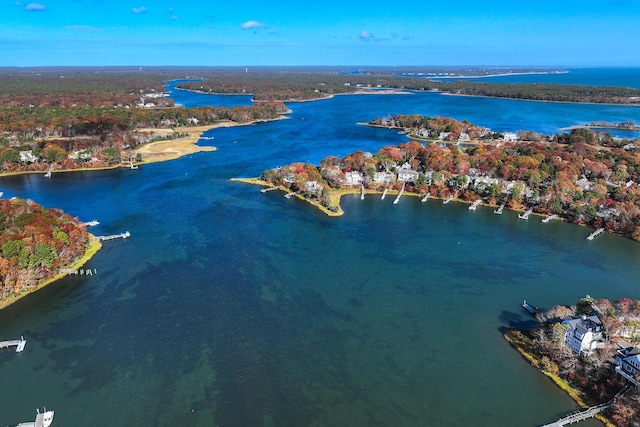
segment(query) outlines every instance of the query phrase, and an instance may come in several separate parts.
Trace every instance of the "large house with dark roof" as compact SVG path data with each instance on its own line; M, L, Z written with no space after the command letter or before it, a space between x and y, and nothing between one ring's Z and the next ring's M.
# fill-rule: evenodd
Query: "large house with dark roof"
M576 318L567 318L562 321L562 325L567 325L567 331L565 335L565 342L575 353L582 354L588 354L592 351L597 348L602 341L602 323L596 315L588 316L584 315Z

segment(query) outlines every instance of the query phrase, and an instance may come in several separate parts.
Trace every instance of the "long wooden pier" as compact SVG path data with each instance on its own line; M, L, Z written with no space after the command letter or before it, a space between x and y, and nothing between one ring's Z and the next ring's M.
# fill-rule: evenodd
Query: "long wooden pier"
M386 195L388 191L388 187L385 187L385 188L381 197L381 200L384 200Z
M546 223L550 222L550 221L555 219L559 217L558 216L557 214L553 214L553 215L547 217L541 220L543 221L540 222Z
M606 403L591 407L585 410L571 414L560 419L555 422L541 426L544 427L562 427L566 425L576 423L592 417L608 408L611 402Z
M395 199L393 203L393 204L397 204L399 201L404 192L406 183L403 183L403 185L399 193Z
M603 228L599 228L587 236L586 240L592 240L597 236L606 230Z
M22 352L24 349L26 344L26 340L21 336L22 337L18 340L17 340L0 341L0 349L7 348L14 346L16 346L16 353Z
M270 187L261 189L260 191L263 193L269 192L270 191L277 190L281 188L281 186L277 186L273 187Z
M128 230L124 233L104 236L96 236L95 239L100 241L111 240L121 238L125 239L130 237L130 234Z

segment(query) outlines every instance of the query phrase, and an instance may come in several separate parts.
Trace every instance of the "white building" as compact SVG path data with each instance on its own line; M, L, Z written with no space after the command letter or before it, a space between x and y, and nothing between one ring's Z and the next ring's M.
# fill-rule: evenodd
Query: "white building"
M360 172L354 171L350 171L352 172L345 172L346 184L347 185L358 185L362 184L363 180L363 176Z
M594 315L588 316L584 315L577 318L568 318L562 321L562 325L569 326L565 335L565 342L575 353L582 354L588 354L596 348L602 339L602 324L599 318Z
M394 181L394 174L390 172L375 172L374 175L373 181L377 183L390 183Z
M34 154L33 156L32 150L28 150L26 151L20 151L19 153L21 162L22 161L32 163L37 162L40 160Z
M516 133L512 132L506 132L504 133L503 134L503 141L508 142L516 142L518 139L518 137Z

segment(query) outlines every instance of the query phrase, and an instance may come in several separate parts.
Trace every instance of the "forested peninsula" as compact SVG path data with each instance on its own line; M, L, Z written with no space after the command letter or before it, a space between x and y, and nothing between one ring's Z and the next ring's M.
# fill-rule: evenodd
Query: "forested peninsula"
M11 199L0 199L0 308L64 275L63 269L76 269L100 249L101 245L97 240L92 240L84 224L58 209L46 209L31 200Z
M281 188L318 205L329 214L342 212L338 204L340 195L348 193L393 191L425 196L456 199L471 203L476 201L493 206L500 206L521 211L529 209L543 215L555 215L570 222L600 228L640 241L640 154L636 149L637 141L613 139L609 134L587 129L574 129L568 133L545 135L534 132L498 133L474 124L449 118L414 115L397 115L392 117L371 119L370 125L401 129L403 133L422 136L427 142L413 141L395 146L385 146L376 153L359 151L341 158L333 156L326 157L317 165L296 163L263 172L260 178L262 184Z

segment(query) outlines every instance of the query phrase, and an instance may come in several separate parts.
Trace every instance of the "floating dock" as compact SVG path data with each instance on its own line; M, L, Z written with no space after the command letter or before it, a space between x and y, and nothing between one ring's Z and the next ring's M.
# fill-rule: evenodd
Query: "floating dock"
M423 203L427 201L430 196L430 193L428 193L421 199L421 203L422 201Z
M16 427L49 427L52 423L54 416L54 410L47 411L44 407L44 412L40 413L37 409L37 414L34 422L19 423Z
M527 220L530 215L533 211L533 208L529 208L525 213L517 215L519 219Z
M479 199L475 201L467 208L470 210L476 210L477 208L477 206L479 206L481 202L481 199Z
M558 216L557 214L554 214L550 216L543 219L542 220L541 222L546 223L550 222L550 221L555 219L559 217Z
M592 240L597 236L606 230L603 228L599 228L587 236L586 240Z
M538 311L539 310L535 307L528 304L526 300L523 301L522 307L528 312L533 315L535 315Z
M16 346L16 353L20 353L20 352L24 351L25 346L26 344L26 340L21 336L22 337L18 340L0 341L0 349L12 347L12 346Z
M502 214L503 210L505 207L506 203L502 203L498 209L494 210L494 213L497 214Z

